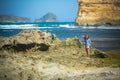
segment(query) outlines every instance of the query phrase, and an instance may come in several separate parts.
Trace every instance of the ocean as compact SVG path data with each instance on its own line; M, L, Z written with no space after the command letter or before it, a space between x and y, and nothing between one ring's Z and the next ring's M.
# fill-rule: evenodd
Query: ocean
M91 39L93 44L92 47L95 48L105 51L120 49L120 26L92 26L86 27L88 26L76 26L75 22L42 22L38 23L0 23L0 36L7 37L13 36L17 34L21 31L25 29L35 29L39 30L38 29L42 31L49 32L53 34L57 35L58 38L62 40L65 40L67 38L74 38L75 36L79 38L82 42L83 41L83 37L85 34L89 34L89 35Z

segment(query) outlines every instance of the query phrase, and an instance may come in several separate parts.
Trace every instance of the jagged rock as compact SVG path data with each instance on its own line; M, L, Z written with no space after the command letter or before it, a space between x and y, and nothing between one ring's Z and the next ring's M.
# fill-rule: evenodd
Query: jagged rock
M59 40L59 38L56 38L58 37L54 34L51 35L50 33L43 32L39 30L24 30L22 31L18 34L14 36L8 37L0 37L0 49L12 50L19 51L26 51L32 49L35 51L39 50L42 51L48 51L50 47L51 52L52 51L53 51L57 49L58 49L58 53L59 51L63 53L67 51L67 50L72 52L70 53L74 55L75 55L79 54L79 56L85 55L86 53L84 49L84 45L77 37L71 38L67 38L67 39L63 41ZM90 54L97 56L95 57L104 58L107 56L104 54L105 53L101 51L96 49L92 49L92 53ZM60 49L62 50L59 50Z
M120 25L120 0L78 0L79 4L78 16L76 20L76 23L79 25L87 26L92 25L96 26L103 25Z
M47 50L49 47L49 45L51 41L50 42L51 38L50 40L50 34L45 32L41 32L40 30L23 30L23 31L18 34L18 35L10 37L1 37L0 40L0 48L5 48L9 50L10 49L14 49L18 51L24 51L28 49L30 49L34 47L36 46L34 45L40 46L40 48L38 49L45 51L43 50Z
M52 41L51 39L52 43L58 43L62 41L54 34L52 34L51 37Z
M81 48L83 45L83 44L78 38L74 38L70 39L72 38L67 38L66 40L62 42L62 45L65 46L76 46Z
M94 51L94 55L99 58L106 58L108 56L105 54L106 53L99 50L95 49Z
M18 35L10 37L3 37L5 38L1 37L0 38L0 47L2 47L4 45L11 45L20 44L24 44L37 43L37 44L44 43L49 43L50 41L49 42L50 38L50 34L45 32L41 32L40 30L23 30L23 31L18 34Z
M120 62L119 58L120 54L119 53L120 51L117 53L115 55L113 50L110 54L109 52L110 58L108 55L107 59L105 59L103 58L106 54L103 52L99 50L93 49L91 49L92 54L89 55L91 55L95 54L93 58L92 55L90 58L86 56L85 50L82 42L76 37L71 39L69 38L63 41L59 40L56 35L51 36L49 33L42 32L39 30L24 30L17 35L10 37L7 38L3 37L0 38L0 44L3 49L1 50L0 48L0 79L3 80L61 80L88 80L119 80L120 78L119 73L120 75ZM19 52L14 51L10 50L13 49L19 51ZM111 67L119 67L117 68L109 68ZM19 39L20 37L22 41L17 40ZM38 49L40 51L34 51ZM25 38L28 36L29 36L27 39ZM7 50L4 48L8 48ZM102 58L104 59L100 59L100 58ZM25 49L30 49L28 50ZM49 48L50 46L50 50Z

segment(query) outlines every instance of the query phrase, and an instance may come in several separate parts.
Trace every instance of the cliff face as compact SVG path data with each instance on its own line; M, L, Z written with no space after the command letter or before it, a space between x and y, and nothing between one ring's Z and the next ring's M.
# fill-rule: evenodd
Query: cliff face
M101 25L120 25L120 0L78 0L79 4L79 7L78 16L76 20L76 23L79 25L89 26L90 25L98 26Z
M11 15L0 15L0 22L30 22L30 19L26 17L23 17Z

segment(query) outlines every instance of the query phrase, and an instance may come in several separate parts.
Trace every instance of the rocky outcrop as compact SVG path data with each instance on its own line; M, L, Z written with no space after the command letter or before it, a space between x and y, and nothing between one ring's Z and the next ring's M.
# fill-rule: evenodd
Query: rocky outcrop
M30 19L26 17L15 16L13 15L0 15L0 21L1 23L10 22L30 22Z
M96 49L91 49L91 58L86 57L86 55L83 44L77 37L73 38L69 38L63 41L59 40L56 35L52 35L49 33L43 32L39 30L24 30L17 35L9 37L1 37L0 40L0 79L3 80L51 80L88 80L89 77L89 80L119 80L120 78L119 74L120 72L120 53L119 55L120 51L119 52L115 54L114 52L108 54L104 52L100 51ZM111 67L119 67L117 68L109 68Z
M24 30L22 31L18 34L14 36L8 37L0 37L0 49L3 50L1 49L5 50L3 49L7 50L22 51L26 51L34 48L35 51L39 50L42 51L48 51L50 47L51 50L56 50L57 48L61 48L65 49L67 46L68 51L69 49L71 50L73 46L76 49L78 48L79 49L74 51L74 53L78 53L80 49L81 51L79 52L83 53L85 53L84 47L82 42L76 37L71 39L72 38L67 38L67 39L63 41L59 40L59 38L56 38L58 37L54 34L51 35L50 33L43 32L39 30ZM91 50L93 51L94 56L96 56L100 58L104 58L107 56L104 54L105 53L96 49ZM66 52L65 50L64 52ZM100 57L101 56L103 57Z
M36 46L42 46L38 48L44 51L48 49L49 47L48 43L49 45L50 43L50 34L45 32L43 32L39 30L23 30L23 31L18 34L18 35L10 37L0 37L0 47L2 48L6 48L7 50L14 49L18 51L27 51L25 50L30 49Z
M35 22L57 22L58 20L57 21L57 16L55 14L51 13L48 13L46 14L42 17L39 19L35 19Z
M91 25L95 26L104 25L120 25L120 0L78 0L79 4L78 16L76 20L76 23L79 25L87 26Z
M40 44L38 43L45 43L49 42L50 38L50 34L45 32L43 32L39 30L24 30L22 31L18 34L14 36L8 37L3 37L5 38L1 37L0 38L1 41L0 42L1 45L0 46L12 44L14 45L15 44L25 44L36 43Z

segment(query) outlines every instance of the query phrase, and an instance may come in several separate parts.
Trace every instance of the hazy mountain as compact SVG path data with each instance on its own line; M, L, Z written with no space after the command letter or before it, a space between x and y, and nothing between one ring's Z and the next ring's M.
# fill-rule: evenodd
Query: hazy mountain
M26 17L23 17L11 15L0 15L0 22L30 22L30 19Z
M58 17L54 14L52 13L48 13L46 14L39 19L35 19L35 22L54 22L58 21L57 18Z

